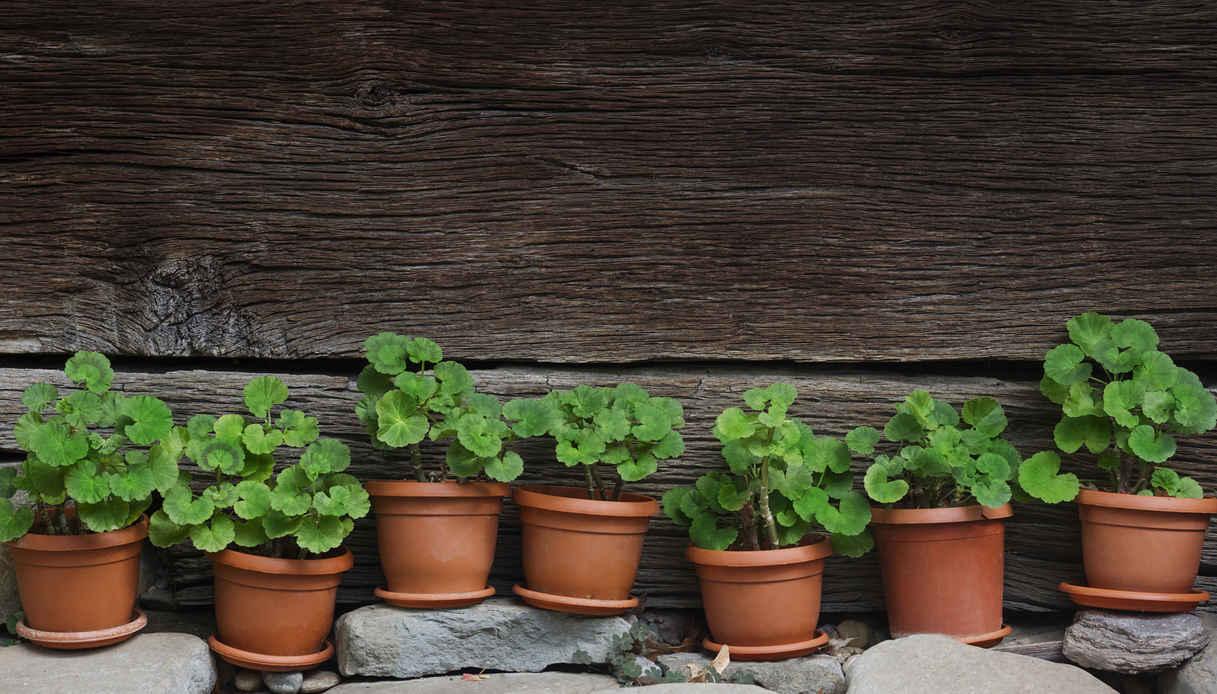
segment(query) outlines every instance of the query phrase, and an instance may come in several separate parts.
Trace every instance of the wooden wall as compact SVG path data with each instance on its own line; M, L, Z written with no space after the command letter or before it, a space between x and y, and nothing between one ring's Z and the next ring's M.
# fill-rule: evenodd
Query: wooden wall
M718 463L708 424L746 388L782 377L800 386L799 414L825 433L878 422L912 386L956 399L985 392L1001 397L1024 454L1046 446L1054 411L1036 392L1037 359L1063 335L1063 320L1087 308L1149 319L1161 330L1164 348L1217 384L1215 263L1217 123L1217 8L1200 2L639 2L68 2L12 0L0 15L0 448L10 460L19 388L78 348L116 354L125 386L164 395L181 415L238 407L240 386L253 372L285 374L297 404L317 409L325 428L357 448L356 472L372 477L401 474L368 448L352 414L360 341L380 329L428 335L474 366L480 384L505 397L583 382L635 381L686 402L688 454L638 488L655 494ZM1063 608L1055 582L1079 575L1075 509L1027 506L1009 523L1008 608L1033 611ZM638 586L652 605L693 605L696 595L677 528L654 521ZM833 561L825 590L829 611L879 608L875 562ZM205 561L176 550L168 558L175 598L183 606L209 601ZM346 602L368 600L377 579L372 528L364 523L351 540L361 560L341 595ZM1217 490L1215 435L1182 445L1178 465ZM518 528L508 509L495 582L505 588L518 573ZM562 478L540 446L529 449L529 480ZM1217 586L1216 535L1206 548L1202 585Z

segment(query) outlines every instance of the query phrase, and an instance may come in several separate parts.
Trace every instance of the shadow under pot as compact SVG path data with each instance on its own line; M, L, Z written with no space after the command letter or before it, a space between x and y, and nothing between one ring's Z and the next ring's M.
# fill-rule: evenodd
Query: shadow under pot
M1004 519L1012 516L1011 505L992 508L973 506L923 509L896 509L872 508L872 529L877 543L890 631L893 637L922 633L946 634L964 643L985 647L998 644L1012 629L1003 624L1002 608L1004 571Z
M717 551L690 546L685 554L695 566L710 635L702 643L705 649L716 653L725 643L733 660L781 660L814 652L828 641L828 635L817 631L820 609L824 561L832 552L830 542L823 539L809 544L774 550L744 551Z
M1200 565L1202 549L1210 515L1217 513L1217 498L1194 499L1112 493L1082 489L1077 500L1082 530L1083 562L1088 586L1061 584L1061 588L1079 605L1109 609L1154 612L1186 612L1208 599L1208 593L1192 588Z
M455 482L371 481L366 484L376 515L378 549L386 586L375 590L376 596L395 606L411 608L457 608L479 603L496 592L487 583L494 559L502 500L510 491L507 484L483 482Z
M12 559L24 617L16 628L22 637L49 648L72 650L100 647L127 640L146 625L146 617L136 609L141 550L148 531L148 518L143 516L136 524L116 531L75 535L47 535L31 533L5 545Z
M538 485L513 488L513 498L521 510L523 568L527 587L516 585L512 590L527 603L538 608L584 615L609 615L620 614L638 605L638 599L629 595L635 579L650 518L658 512L659 504L650 497L626 493L618 501L590 500L583 488Z
M353 555L344 547L336 556L317 559L289 559L265 557L229 550L210 555L215 573L215 607L217 631L209 640L212 650L229 663L246 668L267 671L291 671L306 670L327 660L334 654L333 645L327 641L333 623L337 590L343 574L353 566Z

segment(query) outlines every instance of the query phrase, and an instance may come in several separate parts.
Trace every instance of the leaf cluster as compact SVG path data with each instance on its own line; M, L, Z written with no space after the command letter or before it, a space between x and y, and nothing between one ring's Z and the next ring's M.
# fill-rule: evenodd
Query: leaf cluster
M798 395L794 386L781 382L747 391L742 395L747 408L729 407L717 417L713 432L722 445L722 454L727 470L704 474L692 486L670 489L663 497L664 512L677 524L688 528L693 545L708 549L772 549L800 544L809 533L821 530L830 534L837 553L860 557L874 544L866 528L872 517L867 499L852 487L851 455L871 453L878 432L866 427L853 430L844 439L815 434L807 424L791 417L788 411Z
M353 528L353 521L366 515L370 509L369 496L357 479L344 472L351 462L348 446L335 439L319 437L318 420L300 410L278 407L290 397L286 385L274 376L259 376L244 387L244 402L249 414L194 415L184 427L175 427L168 439L201 470L212 475L212 483L196 495L187 474L176 475L172 485L164 494L164 506L151 517L150 538L156 546L166 547L189 539L197 549L216 553L233 544L278 557L294 551L299 558L322 554L338 547ZM276 473L276 453L295 450L299 460Z
M0 470L0 541L14 540L32 529L47 533L107 532L130 526L149 508L155 491L166 492L176 481L178 473L172 415L168 406L160 400L146 395L129 396L111 389L114 373L108 359L98 352L80 351L68 359L63 373L79 388L62 396L52 383L34 383L24 390L21 400L26 409L14 426L15 441L28 454L18 469ZM13 504L12 496L23 491L34 507ZM68 505L74 506L74 514L64 513Z
M1108 474L1115 492L1201 497L1201 488L1195 481L1158 466L1176 453L1176 434L1201 434L1217 426L1217 401L1192 371L1176 365L1168 355L1158 350L1159 338L1151 324L1135 319L1116 320L1090 311L1066 321L1069 341L1046 352L1040 390L1050 401L1061 406L1063 416L1054 429L1054 441L1058 450L1071 455L1083 448L1097 456L1098 467ZM1067 500L1062 489L1043 489L1034 483L1024 486L1031 495L1047 500ZM1042 471L1059 465L1059 455L1043 452L1032 469L1042 476Z
M423 467L419 446L424 440L447 443L446 453L435 477L442 480L450 474L462 479L483 475L499 482L510 482L523 472L523 461L519 454L506 448L505 444L513 439L513 434L502 418L502 409L496 397L476 392L472 376L460 362L444 360L441 346L426 338L405 336L390 332L383 332L366 339L364 349L368 362L357 378L357 387L364 395L356 407L357 416L367 429L374 445L380 448L410 448L416 476L421 482L429 477Z
M590 498L619 499L622 483L639 481L656 472L660 461L676 458L684 452L684 442L678 430L685 425L682 406L674 398L651 396L644 388L632 383L624 383L611 387L596 387L580 385L572 389L552 391L542 398L512 400L504 406L504 414L517 437L550 436L555 440L555 457L567 467L584 466ZM600 470L601 466L614 468L618 481L611 487Z
M973 503L994 508L1010 501L1014 491L1011 484L1020 466L1020 454L1002 435L1009 423L998 401L990 397L981 397L966 401L961 412L923 390L916 390L906 397L882 430L882 440L894 445L893 452L876 454L864 477L864 487L870 499L883 504L901 504L915 509L965 505ZM878 442L879 434L871 429L866 440Z

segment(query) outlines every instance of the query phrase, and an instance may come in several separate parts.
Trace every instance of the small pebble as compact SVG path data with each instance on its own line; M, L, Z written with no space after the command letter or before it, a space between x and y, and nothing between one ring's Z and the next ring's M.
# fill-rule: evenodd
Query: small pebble
M332 671L324 670L316 670L305 675L302 685L300 689L301 694L318 694L328 690L340 684L341 680L338 674Z
M263 683L261 673L249 670L239 669L236 673L234 679L234 686L237 691L244 692L257 692L263 688Z
M304 676L302 672L262 672L262 679L267 688L274 694L298 694L301 688Z

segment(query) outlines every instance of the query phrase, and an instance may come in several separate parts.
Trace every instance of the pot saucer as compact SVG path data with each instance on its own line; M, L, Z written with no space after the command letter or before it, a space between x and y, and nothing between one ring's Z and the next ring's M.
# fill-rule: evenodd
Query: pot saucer
M248 669L271 672L287 672L308 670L330 659L334 652L333 644L327 640L323 650L311 654L295 656L282 656L257 653L236 648L223 643L214 634L208 638L209 647L224 660L231 664Z
M19 621L16 626L17 634L21 637L43 647L60 650L76 650L96 648L112 645L129 639L147 625L147 616L137 608L133 619L128 623L115 627L99 630L80 632L58 632L34 629L26 625L24 621Z
M1177 613L1188 612L1209 599L1209 593L1200 589L1180 594L1130 591L1092 587L1061 582L1057 588L1066 593L1075 604L1080 606L1122 611L1169 613Z
M374 595L388 604L399 607L421 609L435 609L467 607L481 602L496 593L494 587L487 587L481 590L457 593L400 593L377 587L374 591Z
M822 631L817 631L813 639L804 641L772 646L732 646L728 644L730 659L740 661L777 661L809 654L815 652L828 642L829 636ZM709 636L702 640L703 649L716 653L722 648L723 644L712 641Z
M988 633L958 637L954 637L959 641L965 644L971 645L983 648L989 648L999 643L1012 632L1012 627L1008 625L1003 625L1000 629Z
M639 598L633 597L623 600L602 600L553 594L532 590L517 584L513 586L513 592L531 606L554 611L590 616L608 616L621 614L639 605Z

